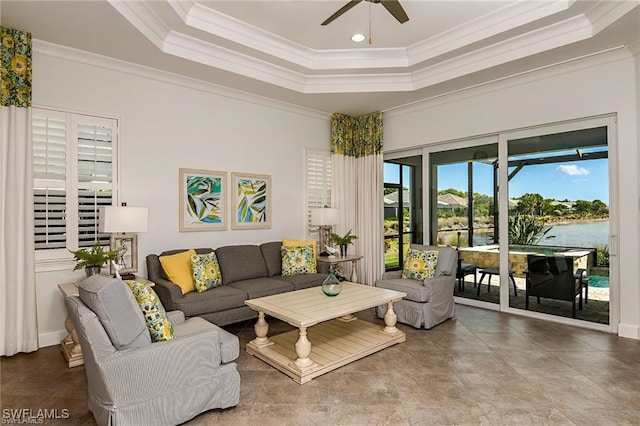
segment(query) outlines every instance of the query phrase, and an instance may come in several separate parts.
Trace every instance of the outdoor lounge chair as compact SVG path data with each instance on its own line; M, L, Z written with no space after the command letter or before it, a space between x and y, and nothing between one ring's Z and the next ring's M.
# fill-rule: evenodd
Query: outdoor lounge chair
M527 260L528 266L525 272L526 280L525 309L529 310L529 297L535 296L539 304L541 298L547 298L572 302L572 317L575 318L576 312L576 296L579 300L579 309L582 309L582 292L585 269L579 269L574 274L573 267L573 259L570 257L535 255L528 255Z

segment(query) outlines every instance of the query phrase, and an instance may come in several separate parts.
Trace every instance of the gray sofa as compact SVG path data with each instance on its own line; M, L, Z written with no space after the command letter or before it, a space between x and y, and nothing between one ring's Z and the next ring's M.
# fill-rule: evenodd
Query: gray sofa
M235 361L239 354L239 342L236 336L200 318L185 319L180 311L167 312L167 316L174 329L174 339L153 343L142 312L131 291L123 281L103 275L93 275L79 284L79 296L66 296L65 303L82 347L87 378L88 406L98 425L165 425L182 423L209 409L233 407L239 403L240 378Z
M215 249L222 277L223 285L200 293L194 291L183 295L179 286L169 280L159 260L160 256L178 253L187 249L165 251L159 255L151 254L146 257L148 278L156 284L154 288L166 310L180 310L188 317L201 317L217 325L226 325L241 321L257 318L257 313L244 304L245 300L321 285L327 274L323 273L309 274L293 276L282 276L281 241L275 241L256 245L238 245L226 246ZM201 254L212 252L212 248L198 248L195 252Z
M429 329L454 316L455 312L454 292L456 279L457 261L457 251L449 247L430 246L411 244L411 248L422 250L435 250L440 251L434 277L422 281L411 279L405 279L401 277L402 271L393 271L385 273L381 279L376 281L374 286L407 293L406 297L393 305L399 321L417 328ZM376 312L379 318L383 318L388 306L383 305L376 308Z

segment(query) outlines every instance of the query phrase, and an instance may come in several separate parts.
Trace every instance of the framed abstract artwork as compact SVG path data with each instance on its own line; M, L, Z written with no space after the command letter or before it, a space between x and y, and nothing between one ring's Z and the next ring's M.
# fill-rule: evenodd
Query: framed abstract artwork
M179 227L179 232L227 230L227 195L226 172L179 168L179 204L180 208Z
M239 173L232 173L232 198L233 202L232 211L233 216L232 221L232 229L250 229L271 228L271 176L267 175L263 175Z

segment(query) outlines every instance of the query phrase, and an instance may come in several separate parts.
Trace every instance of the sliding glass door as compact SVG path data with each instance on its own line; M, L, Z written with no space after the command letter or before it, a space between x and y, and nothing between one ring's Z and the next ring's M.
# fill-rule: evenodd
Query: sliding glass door
M394 270L403 268L405 256L409 248L410 243L422 243L423 228L422 223L422 156L413 156L384 161L384 228L385 270Z
M609 241L615 241L616 204L610 195L609 169L613 168L611 150L615 148L615 121L613 117L603 117L503 133L476 139L447 143L445 149L425 148L428 171L428 236L430 243L457 248L460 260L455 291L458 302L496 308L508 312L526 311L540 317L552 317L562 322L578 320L591 323L593 328L606 329L618 313L611 294L617 291L617 271L615 245L611 251Z
M509 270L513 288L509 292L509 307L609 325L610 304L609 289L609 225L608 132L607 125L585 129L517 138L507 140L508 157L509 225Z

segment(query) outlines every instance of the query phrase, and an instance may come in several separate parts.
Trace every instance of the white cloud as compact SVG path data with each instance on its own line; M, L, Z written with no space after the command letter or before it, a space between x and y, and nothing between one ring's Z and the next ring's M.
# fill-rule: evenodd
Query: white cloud
M559 165L556 169L570 176L586 176L590 174L590 172L588 169L574 165Z

